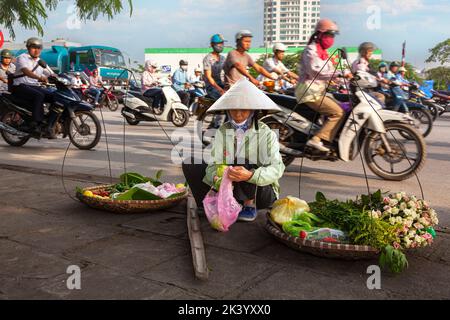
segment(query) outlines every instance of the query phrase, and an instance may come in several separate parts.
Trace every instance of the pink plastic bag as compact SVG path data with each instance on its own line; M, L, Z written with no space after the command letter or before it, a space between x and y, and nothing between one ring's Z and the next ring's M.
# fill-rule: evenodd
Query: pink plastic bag
M206 215L212 227L217 230L223 232L228 232L230 226L235 223L241 210L241 205L236 200L233 195L232 181L228 177L229 167L224 172L219 192L217 193L212 190L208 193L203 201L203 203Z

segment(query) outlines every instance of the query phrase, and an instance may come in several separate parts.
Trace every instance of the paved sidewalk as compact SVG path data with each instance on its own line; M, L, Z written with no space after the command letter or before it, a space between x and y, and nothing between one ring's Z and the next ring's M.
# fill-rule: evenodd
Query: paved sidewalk
M381 290L368 290L366 286L368 266L378 261L360 261L354 262L324 259L297 252L277 242L264 230L265 218L261 215L257 222L249 224L237 223L227 235L213 231L202 216L202 230L206 245L207 262L211 271L209 282L199 282L194 277L186 224L185 204L168 211L137 215L116 215L91 209L69 198L63 191L58 172L0 165L0 289L0 299L251 299L359 299L450 298L450 233L440 231L435 246L409 255L410 268L398 277L383 272ZM70 175L66 180L67 188L73 192L75 187L105 182L105 178L85 175ZM66 268L71 265L81 266L81 290L68 290Z

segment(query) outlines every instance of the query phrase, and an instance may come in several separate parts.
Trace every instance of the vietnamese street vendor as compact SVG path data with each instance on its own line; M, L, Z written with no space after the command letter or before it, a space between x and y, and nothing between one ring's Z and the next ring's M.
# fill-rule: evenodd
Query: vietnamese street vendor
M209 165L204 162L200 164L193 159L188 163L183 163L183 171L198 206L202 207L202 201L212 187L217 190L218 174L225 165L230 166L228 176L233 183L235 199L244 206L239 216L239 221L254 221L257 216L257 210L270 208L279 197L280 191L279 180L283 175L285 168L279 150L279 144L277 134L266 125L258 120L258 116L264 113L282 111L279 107L254 85L246 79L241 79L207 111L211 113L225 111L228 115L229 121L222 125L217 131L212 147Z

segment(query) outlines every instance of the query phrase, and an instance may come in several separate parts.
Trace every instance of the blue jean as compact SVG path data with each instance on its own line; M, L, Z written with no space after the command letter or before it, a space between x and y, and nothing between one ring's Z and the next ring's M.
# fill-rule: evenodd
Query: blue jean
M95 95L95 102L96 104L100 102L99 101L101 95L103 91L104 90L97 88L93 88L93 87L89 89L89 93L93 95Z

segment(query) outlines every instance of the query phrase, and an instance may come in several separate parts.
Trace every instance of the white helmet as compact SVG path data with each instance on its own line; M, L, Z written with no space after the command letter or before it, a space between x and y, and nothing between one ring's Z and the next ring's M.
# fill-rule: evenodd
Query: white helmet
M147 69L151 66L155 68L159 67L158 66L157 62L153 60L147 60L145 63L145 69Z
M276 43L273 47L273 52L276 53L278 51L283 51L283 52L287 51L287 46L282 43Z
M195 68L194 73L201 72L202 72L202 69L200 67L196 67L198 68Z

